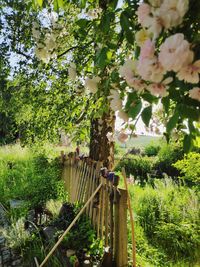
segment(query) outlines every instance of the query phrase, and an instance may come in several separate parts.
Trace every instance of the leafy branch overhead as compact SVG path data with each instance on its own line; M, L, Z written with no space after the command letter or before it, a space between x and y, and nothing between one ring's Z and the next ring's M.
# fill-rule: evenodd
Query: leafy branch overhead
M74 97L72 101L68 101L68 109L79 110L79 99L85 99L85 104L88 108L87 119L98 116L110 109L116 112L125 122L124 127L132 130L135 122L140 116L147 127L151 124L154 113L154 107L158 105L163 107L163 111L167 119L165 136L169 139L175 128L183 131L185 135L185 150L189 150L199 134L200 104L200 83L199 79L200 67L199 23L198 15L200 11L200 3L194 0L160 1L111 1L101 0L97 1L77 0L70 1L56 0L52 1L40 0L35 0L26 4L8 1L3 4L3 17L7 22L3 24L8 28L11 34L13 29L18 29L19 35L14 41L12 34L8 35L9 43L16 54L23 55L27 58L20 63L21 69L28 74L35 72L35 78L39 77L38 72L43 73L43 78L38 81L38 88L43 81L48 82L50 88L60 79L59 87L66 86L66 95L73 93ZM20 14L25 17L21 26L16 20L12 21L16 14ZM6 11L9 5L12 15ZM87 114L80 110L79 114ZM72 103L77 101L77 106ZM68 119L72 124L73 119ZM26 69L23 67L26 62ZM71 112L71 117L75 114Z

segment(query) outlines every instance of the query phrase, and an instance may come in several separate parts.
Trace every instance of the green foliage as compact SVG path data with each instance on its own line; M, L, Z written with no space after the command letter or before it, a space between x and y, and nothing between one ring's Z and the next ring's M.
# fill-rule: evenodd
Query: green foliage
M115 169L115 171L118 171L122 169L122 167L124 167L127 175L133 174L136 179L139 178L140 181L143 182L147 179L148 175L148 173L150 173L153 167L154 163L152 159L147 157L147 156L142 157L144 156L130 155L132 156L127 156L126 158L122 158L122 159L117 165Z
M182 178L186 180L187 181L191 181L191 182L199 184L200 180L200 153L192 152L184 156L184 159L180 160L173 164L173 166L179 170L182 175L180 178Z
M0 188L2 193L0 196L0 200L3 204L8 205L9 200L14 199L25 200L31 208L39 205L43 205L50 199L60 198L61 200L66 199L66 194L64 190L64 186L63 181L59 180L60 174L60 168L59 163L56 159L48 161L48 157L44 156L35 155L26 149L21 148L19 147L6 147L5 149L1 149L0 154ZM3 153L5 150L5 154Z
M147 156L151 157L152 156L157 156L157 155L161 148L160 145L157 144L152 142L153 143L151 143L144 148L144 152Z
M183 158L184 152L182 147L180 144L172 142L173 143L167 144L163 144L161 147L161 148L158 153L158 159L156 164L155 167L160 173L164 173L163 172L173 177L174 176L178 176L179 174L179 173L176 168L171 164L175 163L178 160Z
M165 179L164 181L156 180L154 187L147 185L142 188L136 185L131 186L129 187L133 208L135 214L136 228L136 245L139 262L148 262L154 266L176 266L176 262L181 259L185 261L186 267L188 262L195 265L199 257L199 250L200 244L198 220L199 222L199 210L198 195L195 191L182 186L178 186L170 179ZM147 267L152 265L143 265Z

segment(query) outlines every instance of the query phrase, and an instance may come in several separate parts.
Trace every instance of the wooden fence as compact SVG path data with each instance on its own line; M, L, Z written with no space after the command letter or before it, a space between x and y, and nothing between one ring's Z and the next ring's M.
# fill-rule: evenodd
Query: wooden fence
M101 239L105 248L107 248L110 259L117 267L124 267L128 266L127 245L127 191L118 188L118 176L111 172L107 172L102 166L101 162L96 162L89 159L76 159L74 156L66 157L62 153L63 171L62 176L65 184L65 188L69 196L69 202L74 203L86 203L92 194L101 183L102 186L99 192L86 208L85 212L90 219L93 226L97 233L97 237Z

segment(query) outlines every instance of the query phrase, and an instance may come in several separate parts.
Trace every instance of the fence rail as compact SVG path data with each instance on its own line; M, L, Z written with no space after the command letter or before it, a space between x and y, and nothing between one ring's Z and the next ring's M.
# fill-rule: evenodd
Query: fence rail
M118 189L118 176L111 172L107 172L102 166L102 163L93 161L87 158L82 160L78 159L72 155L67 157L62 153L63 170L62 177L65 184L65 188L68 193L70 203L80 203L85 204L96 189L102 184L101 188L96 196L87 207L85 211L86 215L89 217L92 224L97 233L97 237L101 239L105 248L109 250L108 254L110 258L110 261L115 263L116 267L124 267L128 266L127 245L127 191L123 189Z

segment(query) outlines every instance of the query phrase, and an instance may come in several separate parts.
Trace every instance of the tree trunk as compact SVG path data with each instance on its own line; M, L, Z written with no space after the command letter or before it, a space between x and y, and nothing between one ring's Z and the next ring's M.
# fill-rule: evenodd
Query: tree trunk
M113 168L114 162L114 142L112 141L110 142L106 136L108 132L114 133L115 117L115 116L112 111L108 113L104 113L102 117L103 118L96 118L91 121L90 143L90 158L96 161L101 161L103 162L103 166L108 168L109 170Z

